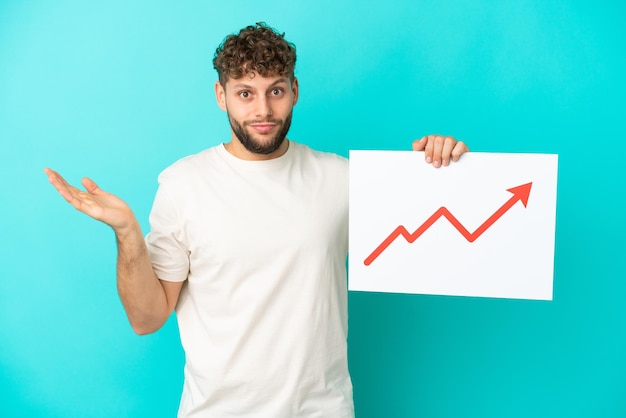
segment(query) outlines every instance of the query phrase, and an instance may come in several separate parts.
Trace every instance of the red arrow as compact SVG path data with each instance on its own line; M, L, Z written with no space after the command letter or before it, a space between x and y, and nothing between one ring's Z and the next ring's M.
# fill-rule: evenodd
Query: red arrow
M410 234L405 227L400 224L364 261L364 265L369 266L398 236L403 236L407 242L412 243L437 221L442 216L446 218L469 242L473 242L480 236L514 205L517 201L521 201L526 208L531 188L533 182L531 182L506 190L514 194L513 196L471 234L446 207L441 207L432 215L416 230Z

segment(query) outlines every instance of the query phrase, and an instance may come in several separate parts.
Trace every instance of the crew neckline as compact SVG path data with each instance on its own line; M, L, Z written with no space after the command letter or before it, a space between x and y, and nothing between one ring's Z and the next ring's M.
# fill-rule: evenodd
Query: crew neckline
M290 160L293 154L296 144L292 141L285 139L288 143L288 147L284 154L278 157L267 160L246 160L236 157L227 150L224 143L222 143L217 147L218 153L227 163L239 169L250 170L270 170L282 167Z

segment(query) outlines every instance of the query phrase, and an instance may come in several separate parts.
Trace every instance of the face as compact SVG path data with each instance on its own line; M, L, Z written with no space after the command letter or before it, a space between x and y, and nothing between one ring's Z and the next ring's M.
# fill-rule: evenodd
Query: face
M255 73L250 73L240 79L228 79L224 87L217 81L215 88L217 101L221 108L227 112L231 127L232 141L226 145L228 150L236 156L245 159L270 159L282 155L286 150L287 144L285 139L291 123L293 105L297 104L298 94L298 84L295 78L292 83L289 78L280 76L272 77L263 77Z

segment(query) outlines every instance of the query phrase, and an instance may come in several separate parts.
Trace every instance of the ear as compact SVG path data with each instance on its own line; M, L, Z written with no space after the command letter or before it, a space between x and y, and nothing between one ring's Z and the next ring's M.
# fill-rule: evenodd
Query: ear
M299 93L298 79L294 77L294 79L292 83L293 103L294 107L297 104Z
M218 104L218 105L223 111L227 111L225 95L226 95L224 88L218 80L214 85L216 100Z

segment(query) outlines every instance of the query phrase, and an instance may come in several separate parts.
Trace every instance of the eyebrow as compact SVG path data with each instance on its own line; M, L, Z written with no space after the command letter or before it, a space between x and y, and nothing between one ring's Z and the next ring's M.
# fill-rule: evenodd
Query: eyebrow
M269 85L269 87L273 87L279 84L283 83L287 84L287 78L285 77L281 77ZM239 88L254 89L254 87L248 84L243 83L240 83L233 85L232 88Z

